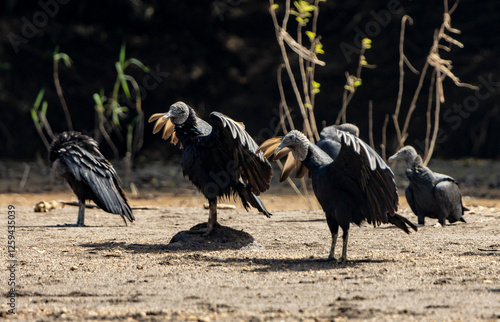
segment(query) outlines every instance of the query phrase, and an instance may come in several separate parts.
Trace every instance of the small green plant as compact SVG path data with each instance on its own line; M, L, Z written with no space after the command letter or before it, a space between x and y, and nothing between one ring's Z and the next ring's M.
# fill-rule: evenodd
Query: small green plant
M133 58L126 59L126 47L124 43L120 49L119 58L115 65L117 74L110 97L105 96L103 88L99 93L93 93L95 116L95 126L94 137L99 143L103 137L112 150L115 159L119 159L119 152L110 135L113 131L121 140L126 142L127 151L125 160L127 174L125 184L129 186L133 157L141 148L143 143L144 123L144 114L142 110L140 87L134 78L125 72L132 65L139 66L144 72L149 73L149 69L140 60ZM43 100L45 90L41 89L30 111L35 127L46 148L50 150L50 140L55 139L46 116L48 107L47 101ZM68 130L73 130L70 113L65 100L59 78L59 64L62 60L66 67L71 67L72 61L67 54L59 52L59 47L55 47L53 58L53 74L55 87L66 118ZM132 117L130 109L120 103L120 99L134 100L135 104L133 109L136 115ZM122 134L122 122L127 117L131 120L126 124L126 139Z
M363 68L374 68L376 66L368 64L365 55L366 50L371 48L372 41L368 38L362 39L362 44L359 56L357 69L356 71L356 75L351 75L346 71L346 83L344 86L343 98L342 103L342 107L337 117L335 124L338 124L347 122L347 108L354 95L357 90L362 84L361 73Z
M40 90L34 103L30 111L31 117L34 123L35 127L45 146L48 152L50 150L50 146L49 139L55 139L51 128L49 124L46 116L47 114L48 104L43 98L45 93L44 89ZM48 140L43 130L45 129L49 138Z
M130 101L133 99L129 85L133 88L136 116L126 125L127 133L125 140L127 149L125 159L127 175L125 177L125 185L129 186L132 161L136 153L142 148L144 133L144 115L141 104L141 95L140 88L136 80L125 72L132 64L142 69L145 73L149 73L149 68L137 59L133 58L126 59L126 47L124 43L121 47L118 61L114 64L117 74L111 95L106 97L103 89L98 93L93 93L93 98L95 103L96 121L96 128L100 130L96 134L96 140L100 141L102 136L111 148L116 159L119 157L117 148L110 136L111 132L115 132L121 139L121 121L130 115L131 111L125 106L121 105L120 99L125 98Z

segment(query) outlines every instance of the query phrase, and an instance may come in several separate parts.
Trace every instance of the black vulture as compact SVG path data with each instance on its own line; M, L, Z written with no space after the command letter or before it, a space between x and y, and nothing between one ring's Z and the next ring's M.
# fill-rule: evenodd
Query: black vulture
M332 235L332 243L328 260L333 260L339 225L343 231L343 245L342 256L338 262L345 262L347 255L347 245L350 222L360 225L364 220L375 226L385 223L391 223L409 234L408 226L415 230L416 226L405 218L397 214L398 196L393 174L390 169L375 151L354 135L344 131L336 131L341 147L339 153L334 159L316 145L310 142L302 132L294 130L290 132L281 140L274 140L274 144L264 146L266 153L280 142L276 149L276 157L285 154L281 151L291 151L293 158L306 167L311 174L314 192L325 213L328 225Z
M131 222L135 220L131 209L128 203L124 192L119 184L120 180L116 172L111 164L99 151L97 142L90 137L74 131L60 133L51 143L49 157L52 169L54 170L56 176L65 179L69 184L78 199L79 205L78 219L75 226L84 226L84 220L85 204L86 200L91 200L104 211L115 214L119 214L127 225L126 218Z
M444 226L447 219L451 223L458 221L466 222L463 217L464 211L469 210L462 205L462 196L457 181L453 178L447 175L436 173L423 165L422 159L412 146L405 146L399 150L396 154L389 158L391 162L398 159L403 159L406 163L406 175L409 180L409 185L405 191L406 199L412 210L417 216L419 225L425 225L425 217L434 218L438 218L438 226Z
M185 176L202 192L209 202L209 216L207 229L194 230L189 232L210 234L217 225L217 199L239 195L245 209L248 210L252 206L268 217L272 216L267 210L258 195L268 189L272 176L272 168L267 159L263 157L262 153L257 153L258 146L255 142L239 123L218 112L212 112L209 117L210 124L197 117L194 109L183 102L177 102L172 105L167 113L160 113L150 116L149 123L157 120L153 133L157 132L164 126L163 138L168 139L171 135L175 142L178 140L182 147L181 165Z

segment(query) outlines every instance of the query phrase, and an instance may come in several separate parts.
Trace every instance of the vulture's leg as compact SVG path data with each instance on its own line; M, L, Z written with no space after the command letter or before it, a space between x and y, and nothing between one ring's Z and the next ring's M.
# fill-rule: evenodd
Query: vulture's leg
M335 250L336 242L338 237L338 233L334 233L336 234L332 234L332 240L330 252L328 258L328 260L335 260L334 253L335 255Z
M330 252L328 257L325 261L334 261L335 259L334 254L335 256L335 248L338 235L338 232L339 226L335 218L335 214L334 213L326 212L325 215L326 215L327 223L329 227L332 236L332 240Z
M342 256L338 261L338 263L344 263L346 262L347 254L347 248L349 231L349 227L348 226L345 230L343 227L343 235L342 237L343 241Z
M215 200L209 200L209 216L207 226L206 228L200 228L199 230L197 226L196 229L189 230L188 233L193 234L203 234L204 236L208 236L218 224L217 221L217 201Z
M204 236L205 236L209 235L217 224L217 202L216 200L214 201L209 201L209 213L208 226L207 230L204 234Z
M444 227L446 223L446 219L444 218L440 218L442 217L438 218L438 223L437 223L433 226L437 228L441 227Z
M68 227L81 227L85 226L84 223L85 202L85 200L79 200L78 203L79 206L78 217L76 224L69 224L59 225L57 226Z
M81 227L84 226L84 222L85 204L85 200L79 200L79 208L78 217L76 225L77 227Z
M425 224L425 216L423 214L419 214L418 217L418 225L420 226L424 226Z

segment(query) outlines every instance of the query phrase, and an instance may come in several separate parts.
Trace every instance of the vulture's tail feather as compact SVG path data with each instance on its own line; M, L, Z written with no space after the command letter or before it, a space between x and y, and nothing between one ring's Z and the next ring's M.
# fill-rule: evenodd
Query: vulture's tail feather
M241 182L240 183L237 190L240 197L242 201L244 208L248 210L249 206L251 206L255 208L269 218L272 214L267 210L263 203L261 199L250 191L250 189Z
M408 234L410 233L408 226L414 230L415 231L417 231L417 226L410 221L406 218L396 213L392 216L388 215L388 221L404 231Z

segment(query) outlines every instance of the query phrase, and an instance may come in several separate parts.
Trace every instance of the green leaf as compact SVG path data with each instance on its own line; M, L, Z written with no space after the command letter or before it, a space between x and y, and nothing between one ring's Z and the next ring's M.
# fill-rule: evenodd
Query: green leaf
M313 88L318 89L316 88L320 88L320 83L315 81L312 81Z
M35 110L38 110L39 107L43 98L45 91L44 89L41 89L38 94L34 104L33 106Z
M48 107L48 103L45 101L44 100L42 104L41 115L47 116L46 115Z
M309 14L306 16L310 16L310 13L312 10L313 12L315 7L308 2L303 0L298 0L300 1L294 1L294 5L301 14Z
M70 67L72 65L72 61L70 57L67 54L63 53L59 53L55 55L54 56L54 60L56 63L60 60L64 60L63 61L66 67Z
M94 93L93 96L93 98L96 104L96 106L99 111L104 111L103 102L100 95L96 93Z
M305 34L307 35L311 42L312 41L315 39L316 35L317 34L311 31L306 31Z
M39 123L39 119L37 114L35 110L36 109L32 109L30 110L31 116L35 124L38 125Z
M150 69L146 66L140 61L134 58L132 58L128 61L133 64L137 66L143 70L144 72L149 73Z
M115 63L115 67L116 69L118 74L118 78L121 84L121 86L125 94L128 99L131 99L131 95L130 92L125 75L122 68L121 64L118 62Z
M344 85L344 89L345 89L351 92L354 92L354 87L350 85Z
M120 50L119 59L119 61L122 65L125 61L126 47L125 43L123 43Z
M370 49L371 47L372 42L371 39L367 38L363 38L362 41L362 47L366 49Z
M279 8L279 5L277 4L273 4L270 8L271 10L275 10Z
M323 49L323 45L321 44L317 44L314 49L315 53L319 54L323 54L325 53Z

